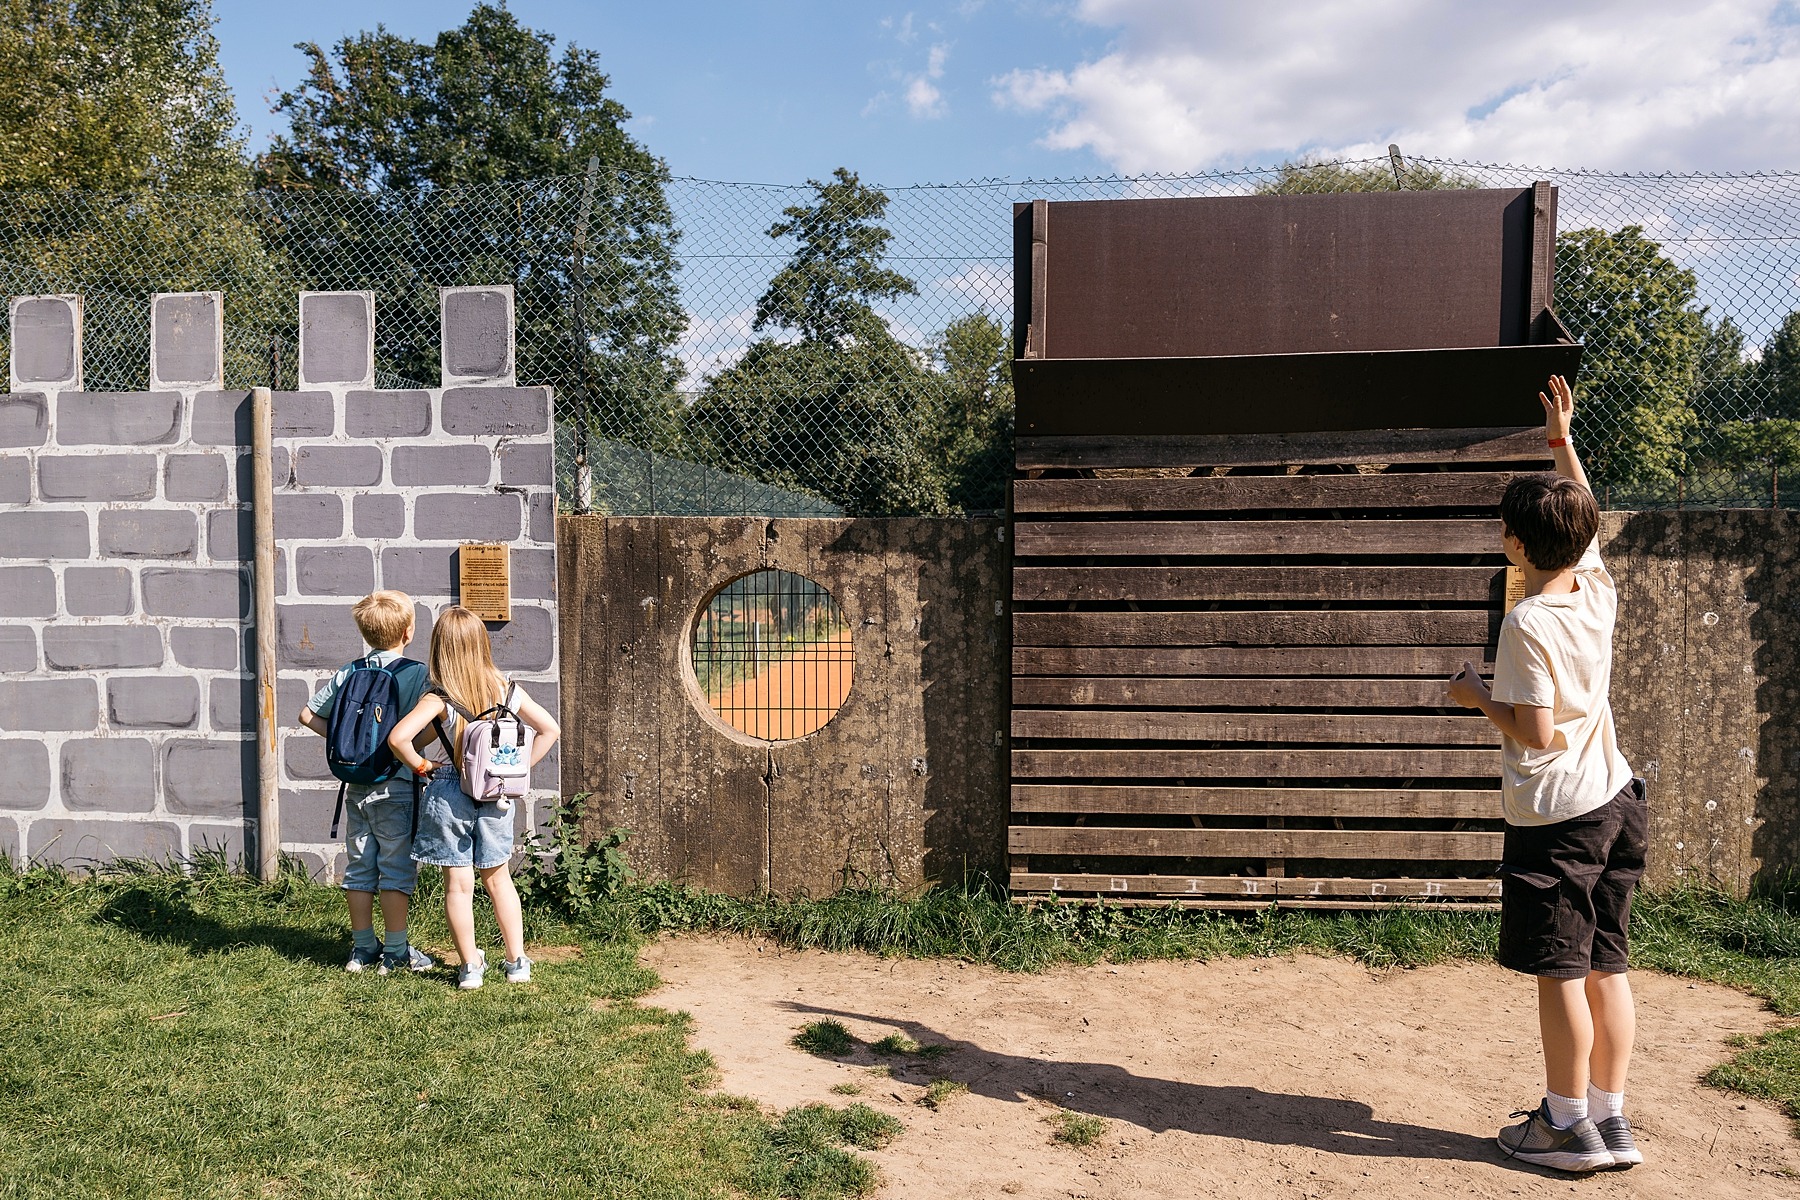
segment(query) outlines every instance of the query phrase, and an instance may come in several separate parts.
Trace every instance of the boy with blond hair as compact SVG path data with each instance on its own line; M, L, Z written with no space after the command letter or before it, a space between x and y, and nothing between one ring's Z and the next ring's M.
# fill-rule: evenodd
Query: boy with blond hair
M1636 1030L1628 975L1628 926L1633 892L1646 864L1647 819L1645 789L1618 748L1609 694L1617 590L1598 553L1599 510L1568 434L1575 401L1567 381L1557 375L1541 398L1557 473L1522 476L1509 483L1501 502L1504 553L1525 574L1525 596L1501 624L1491 692L1468 662L1449 685L1453 701L1482 711L1501 733L1505 830L1499 963L1536 978L1547 1092L1537 1108L1512 1114L1526 1120L1501 1129L1497 1143L1508 1157L1572 1172L1631 1166L1644 1161L1623 1111L1626 1076Z
M436 964L407 940L409 906L416 879L416 865L411 856L414 825L414 790L410 775L392 756L385 743L387 732L417 704L429 682L425 664L401 656L414 634L414 602L404 592L381 589L355 603L351 615L372 653L344 665L310 700L299 716L299 724L334 741L334 715L341 693L352 698L389 695L392 704L374 704L366 717L369 760L360 773L373 782L344 782L339 795L348 819L345 828L346 867L343 882L354 943L345 970L356 974L375 966L381 976L400 969L426 971ZM372 924L378 894L383 922L383 935L378 941ZM389 678L369 678L376 672Z

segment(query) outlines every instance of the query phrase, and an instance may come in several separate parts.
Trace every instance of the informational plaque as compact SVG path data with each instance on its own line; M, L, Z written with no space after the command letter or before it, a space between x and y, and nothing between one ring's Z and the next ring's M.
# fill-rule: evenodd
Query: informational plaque
M496 622L511 621L509 547L506 543L463 543L459 552L459 572L461 603L485 621Z
M1526 582L1523 568L1510 564L1506 569L1504 611L1509 614L1525 596Z

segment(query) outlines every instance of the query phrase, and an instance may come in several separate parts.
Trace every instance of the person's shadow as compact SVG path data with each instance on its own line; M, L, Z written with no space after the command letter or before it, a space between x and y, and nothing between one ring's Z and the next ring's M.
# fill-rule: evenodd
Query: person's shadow
M1369 1105L1354 1101L1264 1091L1248 1086L1216 1085L1141 1076L1117 1065L1004 1054L949 1037L917 1022L789 1001L786 1006L795 1012L863 1021L900 1029L919 1044L947 1046L945 1071L975 1094L1011 1102L1040 1098L1068 1109L1135 1125L1154 1133L1172 1130L1277 1145L1299 1146L1344 1155L1492 1163L1499 1162L1537 1172L1539 1168L1507 1160L1492 1140L1428 1126L1376 1120Z
M148 940L176 946L194 957L246 945L266 946L289 959L329 966L342 964L342 937L328 937L318 932L288 924L251 921L238 923L224 921L198 911L180 893L164 887L127 885L118 889L94 914L93 920L120 928Z

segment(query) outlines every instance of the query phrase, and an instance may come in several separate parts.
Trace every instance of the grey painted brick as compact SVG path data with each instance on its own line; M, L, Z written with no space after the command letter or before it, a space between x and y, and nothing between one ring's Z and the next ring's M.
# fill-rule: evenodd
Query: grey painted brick
M152 376L159 380L197 384L216 384L221 377L222 361L220 296L212 293L157 294L152 303Z
M446 377L471 378L497 378L512 373L513 341L512 305L507 293L498 289L467 288L441 293L441 334L443 342L443 369Z
M390 547L381 552L381 574L383 586L400 590L416 597L448 597L457 595L456 548L449 546L431 547Z
M0 625L0 672L34 672L38 666L37 643L36 633L33 629L16 625Z
M395 391L351 391L346 398L345 432L352 437L390 438L423 436L431 431L431 405L429 392L415 390Z
M128 616L134 611L132 571L124 567L71 567L64 572L64 604L68 613L75 616Z
M0 728L8 731L63 732L91 732L97 728L99 715L97 681L90 678L60 678L39 680L0 681Z
M369 378L372 366L370 359L372 325L368 295L360 293L301 295L300 300L299 374L303 383L359 383Z
M247 813L244 821L233 824L194 821L188 828L188 858L193 859L206 852L222 853L226 866L236 871L250 873L254 866L247 854L248 839L253 830L253 816Z
M429 662L429 646L434 620L434 613L432 609L423 604L415 604L415 613L414 636L403 650L403 656L421 662Z
M285 843L319 844L332 841L329 834L338 789L336 779L331 779L321 783L297 782L292 788L284 787L281 792L282 808L282 832ZM340 858L335 866L340 876L343 864ZM338 841L341 850L342 829Z
M514 597L520 599L554 600L556 595L556 552L550 549L513 548L509 554L511 592Z
M50 669L90 671L101 668L145 668L163 666L163 647L160 631L152 626L115 624L111 625L53 625L43 631L44 658Z
M127 509L103 509L99 514L99 547L101 556L135 558L194 559L198 552L198 518L193 512L181 510Z
M393 449L393 482L400 485L425 486L487 485L492 477L493 457L488 447L482 443L444 446L400 446Z
M466 387L446 389L442 402L442 426L445 433L466 436L520 436L544 434L549 430L550 398L547 388Z
M141 738L108 737L66 740L62 746L60 775L62 800L66 808L77 810L123 812L147 812L153 808L155 797L154 769L151 741Z
M153 499L156 491L157 457L151 453L68 455L40 454L37 458L39 496L46 501L120 501Z
M278 727L286 728L292 726L297 720L302 707L306 706L315 689L308 679L294 677L285 673L279 673L277 685L277 697Z
M277 548L274 555L275 596L280 597L288 594L288 552L282 548Z
M513 620L504 624L489 624L495 665L504 673L548 670L554 661L555 649L555 624L549 609L515 606L512 610Z
M383 458L380 448L373 446L302 446L294 456L294 481L301 486L362 487L381 483Z
M257 724L258 688L255 679L249 676L215 676L208 683L209 714L212 727L216 732L225 733L236 732L255 733ZM277 725L296 719L298 708L292 713L277 711Z
M158 445L172 443L178 438L182 398L177 392L62 392L58 398L56 417L57 442L62 446L100 444L129 445Z
M171 812L218 817L245 817L256 812L258 790L256 741L239 739L202 740L180 737L164 742L164 789Z
M334 431L335 422L331 394L320 391L305 391L297 392L277 391L272 394L272 420L273 436L280 438L330 436Z
M254 536L252 514L246 506L209 511L206 520L207 531L206 536L208 557L215 561L224 561L249 559Z
M347 859L344 851L340 847L324 855L311 850L295 851L292 856L307 872L310 878L319 883L335 883L342 877ZM310 800L305 794L294 793L293 807L297 811ZM283 813L289 811L288 798L290 793L283 791ZM297 841L297 837L289 837L288 844Z
M374 556L370 548L359 546L336 546L332 547L298 548L294 551L295 573L299 592L304 595L341 596L359 598L374 590L375 582Z
M48 409L46 396L40 393L10 393L0 396L0 447L9 448L36 447L44 444L48 435Z
M24 455L10 455L0 458L0 504L27 504L31 498L31 464Z
M7 785L0 789L0 808L32 811L44 808L50 800L52 780L49 749L40 739L0 738L0 776L6 779Z
M200 702L198 682L192 677L141 676L123 676L107 679L107 703L111 724L118 728L164 729L189 729L197 726Z
M550 791L560 791L560 754L561 744L560 739L533 771L532 782L533 787ZM543 707L561 724L560 689L558 683L546 681L531 681L523 685L530 698Z
M55 615L55 576L48 567L37 566L0 567L0 617L48 617Z
M546 544L554 544L556 540L555 522L556 518L556 498L554 492L539 492L530 495L527 499L529 517L528 526L528 535L531 540Z
M16 559L84 559L89 557L90 545L88 521L86 512L0 511L0 546L5 547L7 556Z
M226 456L216 453L172 454L167 457L164 468L164 495L167 500L179 502L224 502L227 498L228 470Z
M250 606L250 584L245 571L232 568L167 568L147 567L142 570L142 586L145 612L151 615L238 619L248 617Z
M332 781L334 788L336 782L329 769L325 751L325 739L307 732L302 732L285 737L283 744L283 764L286 778L296 781L311 782Z
M11 313L12 354L12 374L22 383L60 383L75 379L79 371L79 329L75 303L56 297L36 297L18 300Z
M502 446L499 451L502 484L512 486L539 487L553 487L555 482L552 445L542 442L510 443Z
M285 603L278 606L277 623L278 629L277 660L282 668L313 668L335 670L351 660L368 653L351 615L349 604Z
M177 665L195 669L238 670L244 639L239 631L231 628L180 626L170 629L170 648Z
M343 502L337 495L310 493L282 493L275 497L274 526L277 539L336 539L343 533Z
M482 494L452 493L431 493L418 496L414 502L414 537L424 541L448 540L459 541L513 541L519 537L521 526L520 496L513 493Z
M372 494L355 496L353 500L353 533L357 539L384 539L402 537L405 530L405 508L403 499L398 495Z
M203 391L196 394L191 423L190 440L198 445L250 447L251 442L251 410L250 393L243 391Z
M168 822L136 822L99 820L68 817L33 820L27 833L29 858L33 863L56 864L71 868L100 866L119 859L137 859L158 862L172 861L180 855L180 837L178 827Z

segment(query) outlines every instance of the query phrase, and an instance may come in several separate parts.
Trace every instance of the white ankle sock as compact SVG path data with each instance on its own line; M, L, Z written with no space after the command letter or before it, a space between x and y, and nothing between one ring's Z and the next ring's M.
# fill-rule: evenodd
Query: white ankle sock
M1547 1091L1545 1101L1551 1123L1558 1128L1567 1128L1588 1115L1588 1101L1586 1097L1576 1098L1565 1097L1551 1091Z
M1590 1083L1587 1092L1587 1103L1589 1114L1597 1121L1623 1115L1624 1092L1609 1092L1601 1090Z

